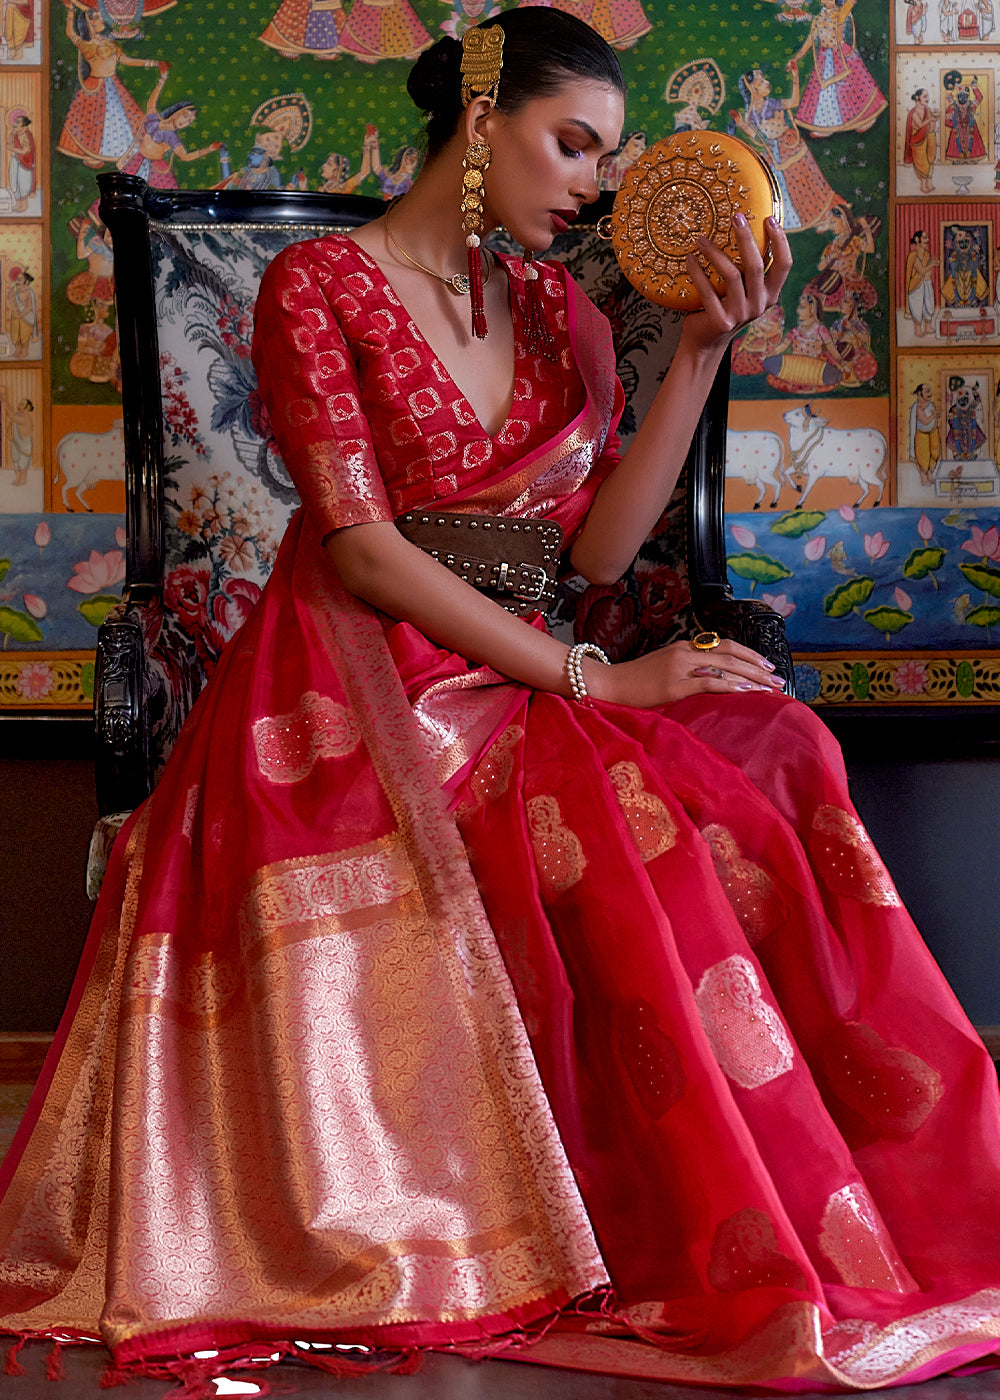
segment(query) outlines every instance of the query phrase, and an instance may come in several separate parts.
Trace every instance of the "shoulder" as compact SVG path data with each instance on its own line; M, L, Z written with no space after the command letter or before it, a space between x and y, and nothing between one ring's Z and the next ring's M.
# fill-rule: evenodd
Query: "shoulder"
M310 286L319 289L332 283L341 286L354 282L361 292L372 285L378 276L377 265L356 243L344 235L331 234L290 244L276 255L264 273L262 287L273 288L279 285L290 285L301 291Z

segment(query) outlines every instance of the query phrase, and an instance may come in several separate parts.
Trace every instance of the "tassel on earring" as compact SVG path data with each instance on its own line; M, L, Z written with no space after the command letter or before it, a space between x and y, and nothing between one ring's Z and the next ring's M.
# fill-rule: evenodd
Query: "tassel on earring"
M556 347L544 315L539 287L539 273L534 264L534 254L527 250L523 257L523 273L525 284L525 345L529 353L541 355L550 360L555 360L557 356Z
M480 235L484 227L483 210L484 175L491 162L492 150L484 140L469 143L463 161L462 227L466 234L471 311L472 334L475 338L485 339L487 335L483 285L481 243Z

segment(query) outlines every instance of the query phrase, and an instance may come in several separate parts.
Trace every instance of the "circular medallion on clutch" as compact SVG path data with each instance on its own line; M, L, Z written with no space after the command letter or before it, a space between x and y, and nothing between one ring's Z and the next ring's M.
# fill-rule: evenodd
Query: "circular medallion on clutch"
M725 291L723 279L701 254L696 241L699 235L707 237L739 265L740 258L733 225L734 213L743 212L768 266L771 254L764 221L770 215L782 218L781 194L770 169L745 142L716 131L685 132L661 140L647 150L626 172L604 231L611 238L618 261L629 281L651 301L679 311L697 310L702 302L685 265L688 252L696 252L715 290Z

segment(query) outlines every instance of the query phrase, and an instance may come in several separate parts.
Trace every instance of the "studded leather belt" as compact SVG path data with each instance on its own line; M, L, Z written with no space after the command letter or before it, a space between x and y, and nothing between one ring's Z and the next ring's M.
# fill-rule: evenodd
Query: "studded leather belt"
M553 602L562 540L561 526L546 519L500 517L477 514L447 513L428 510L407 512L394 520L397 528L408 539L457 576L516 615L525 616L534 611L546 612Z

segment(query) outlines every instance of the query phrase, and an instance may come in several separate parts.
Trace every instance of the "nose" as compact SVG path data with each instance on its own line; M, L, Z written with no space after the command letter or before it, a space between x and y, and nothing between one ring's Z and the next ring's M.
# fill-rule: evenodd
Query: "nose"
M573 193L585 204L595 203L600 191L597 167L596 161L581 161L576 172L577 177L574 183Z

